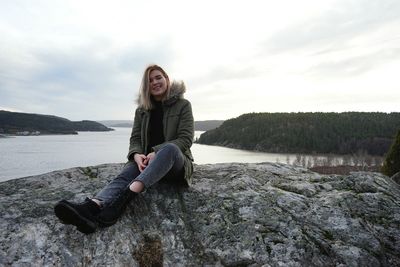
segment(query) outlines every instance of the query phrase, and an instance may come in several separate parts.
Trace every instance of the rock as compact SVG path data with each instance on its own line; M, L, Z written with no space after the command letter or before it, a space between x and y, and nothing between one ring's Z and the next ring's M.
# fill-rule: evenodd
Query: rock
M159 184L150 189L129 205L126 212L115 226L102 229L91 235L83 235L72 226L61 224L54 215L53 208L57 201L63 198L75 201L80 201L98 191L121 170L123 164L107 164L85 168L74 168L0 183L0 224L2 231L0 235L0 266L7 266L85 266L90 265L107 266L400 266L400 186L387 177L378 173L358 172L346 176L332 175L320 175L301 168L275 163L245 164L233 164L195 165L194 184L189 188L179 188L166 184Z
M392 176L391 175L391 179L395 182L400 185L400 172L398 172Z

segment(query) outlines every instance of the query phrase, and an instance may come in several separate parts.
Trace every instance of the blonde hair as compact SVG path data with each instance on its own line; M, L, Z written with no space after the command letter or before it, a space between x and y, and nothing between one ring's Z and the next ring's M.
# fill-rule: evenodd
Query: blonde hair
M150 79L149 79L151 71L156 70L160 71L166 80L167 82L167 87L166 98L168 98L170 93L170 82L168 74L159 66L154 64L152 64L147 67L144 72L141 83L139 93L139 99L138 97L139 107L140 107L146 110L150 110L154 107L153 106L151 99L150 88Z

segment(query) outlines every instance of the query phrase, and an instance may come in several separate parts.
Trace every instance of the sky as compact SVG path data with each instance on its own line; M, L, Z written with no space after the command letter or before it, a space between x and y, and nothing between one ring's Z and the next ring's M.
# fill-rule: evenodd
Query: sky
M132 120L136 106L136 100L143 71L147 65L155 63L163 67L172 79L185 81L187 89L186 98L191 101L195 120L228 119L250 112L339 112L352 111L383 112L400 112L400 0L315 0L247 1L204 0L200 1L184 0L157 1L153 0L108 1L96 0L0 0L0 110L56 115L72 120Z

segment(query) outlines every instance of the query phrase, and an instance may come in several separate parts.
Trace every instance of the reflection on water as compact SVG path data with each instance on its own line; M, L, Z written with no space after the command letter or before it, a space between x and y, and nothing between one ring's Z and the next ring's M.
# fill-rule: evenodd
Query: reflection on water
M0 181L49 172L55 170L81 166L88 166L106 163L112 163L125 162L129 144L130 128L114 128L117 130L110 132L81 132L77 135L22 136L11 138L0 138ZM200 164L230 162L246 162L250 163L259 162L293 162L295 155L291 154L281 154L254 152L227 148L223 147L194 144L192 150L196 165ZM202 132L196 132L196 137L199 137Z

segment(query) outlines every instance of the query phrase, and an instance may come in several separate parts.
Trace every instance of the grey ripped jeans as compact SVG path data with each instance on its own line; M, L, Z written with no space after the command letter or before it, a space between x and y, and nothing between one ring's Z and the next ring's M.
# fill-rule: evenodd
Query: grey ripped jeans
M101 190L94 198L100 200L104 206L106 205L119 195L120 193L134 181L141 181L144 185L147 188L162 179L170 180L174 182L179 182L179 180L183 180L184 170L184 155L176 145L169 142L158 151L153 159L143 172L140 172L136 163L136 162L129 161L124 167L120 174Z

